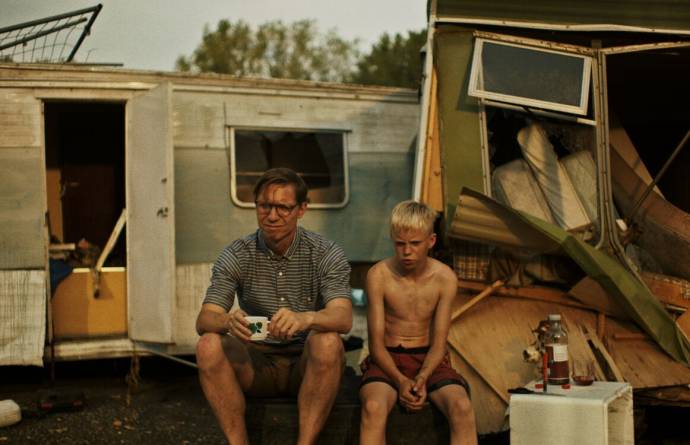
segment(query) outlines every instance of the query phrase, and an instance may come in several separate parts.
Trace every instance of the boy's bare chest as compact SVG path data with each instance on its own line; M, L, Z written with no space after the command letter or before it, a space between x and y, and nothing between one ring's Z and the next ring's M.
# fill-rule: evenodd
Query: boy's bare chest
M392 282L387 286L384 297L386 309L393 314L405 319L414 318L427 318L433 314L439 298L439 291L427 283L402 283L396 280Z

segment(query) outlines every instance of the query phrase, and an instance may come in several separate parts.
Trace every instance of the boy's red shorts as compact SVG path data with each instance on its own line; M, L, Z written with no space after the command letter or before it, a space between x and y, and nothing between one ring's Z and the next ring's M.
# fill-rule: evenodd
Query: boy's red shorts
M412 379L416 376L423 364L426 356L429 350L429 346L425 347L405 348L401 346L386 348L392 357L398 369L406 376ZM429 393L442 387L451 384L461 385L466 391L469 397L470 393L470 389L465 379L456 372L450 365L447 352L444 358L434 371L427 381L427 392ZM383 382L389 384L397 391L397 387L384 371L375 364L370 355L361 364L363 374L361 380L360 387L368 383L375 382Z

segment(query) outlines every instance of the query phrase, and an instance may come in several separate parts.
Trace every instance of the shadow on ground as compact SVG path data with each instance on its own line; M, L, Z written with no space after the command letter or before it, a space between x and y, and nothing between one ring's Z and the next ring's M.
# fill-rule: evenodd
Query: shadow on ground
M13 399L25 410L23 420L18 424L0 429L0 444L222 444L226 443L203 396L194 369L161 358L145 357L140 359L140 378L136 384L128 386L126 378L130 370L130 359L116 359L61 363L55 366L55 383L50 383L49 370L32 367L0 367L0 400ZM690 444L690 431L687 426L687 420L690 416L690 408L648 407L637 410L636 444L682 445ZM51 394L59 395L58 402L70 401L83 393L84 408L73 412L55 410L39 416L37 404ZM506 445L510 442L508 433L480 437L480 445ZM427 421L421 417L407 416L406 420L412 428ZM346 388L350 401L356 392L356 388ZM257 409L248 409L249 414Z

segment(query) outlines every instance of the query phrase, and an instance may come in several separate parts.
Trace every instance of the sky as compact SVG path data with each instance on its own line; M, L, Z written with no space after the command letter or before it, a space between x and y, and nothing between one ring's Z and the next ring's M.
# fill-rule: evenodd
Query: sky
M201 41L204 24L214 29L221 18L236 21L241 19L255 26L268 21L281 20L287 23L303 19L314 19L320 31L336 30L340 36L350 40L357 38L361 41L360 49L366 52L384 31L390 34L423 29L426 24L426 0L348 0L344 1L322 0L100 0L104 6L94 24L91 35L86 38L76 57L76 62L105 63L122 63L126 68L169 71L174 69L175 60L181 55L190 55ZM0 0L0 28L97 5L98 0Z

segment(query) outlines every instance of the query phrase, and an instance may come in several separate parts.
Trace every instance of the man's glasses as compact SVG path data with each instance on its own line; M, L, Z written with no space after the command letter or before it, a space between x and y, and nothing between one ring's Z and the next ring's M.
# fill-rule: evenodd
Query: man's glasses
M259 202L255 202L256 206L258 212L262 214L269 214L273 208L275 209L277 214L281 217L285 217L289 216L292 212L300 204L295 204L291 206L288 206L280 204L275 204L264 202Z

